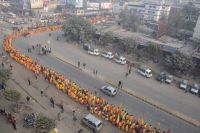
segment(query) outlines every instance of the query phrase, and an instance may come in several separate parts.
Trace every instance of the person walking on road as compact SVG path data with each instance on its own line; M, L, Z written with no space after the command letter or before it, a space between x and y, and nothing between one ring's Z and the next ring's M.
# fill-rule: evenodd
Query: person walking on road
M59 111L57 114L57 118L60 122L61 118L61 113Z
M125 75L125 77L128 77L128 72L126 72Z
M10 70L14 69L13 68L12 64L10 64Z
M123 85L122 81L119 81L118 83L118 87L120 90L123 86Z
M80 61L78 61L78 68L80 68Z
M52 97L50 99L51 106L54 108L54 101Z
M29 78L28 81L29 87L31 84L31 82Z
M39 92L41 93L41 97L43 97L44 90L43 89Z
M98 72L98 71L96 69L95 74L96 76Z
M30 97L28 95L26 98L27 103L31 102L30 101Z
M17 130L16 123L16 119L17 118L13 117L11 123L12 121L12 125L15 130Z
M3 69L4 67L4 63L2 61L1 65Z
M131 74L131 68L130 66L128 73Z
M86 64L86 63L83 63L83 67L85 70Z

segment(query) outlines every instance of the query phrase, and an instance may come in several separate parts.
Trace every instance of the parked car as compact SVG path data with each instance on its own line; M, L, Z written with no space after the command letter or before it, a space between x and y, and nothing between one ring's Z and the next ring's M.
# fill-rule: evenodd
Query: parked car
M123 65L126 64L126 58L122 56L116 56L118 57L114 57L114 60L115 62Z
M173 76L169 74L166 74L165 83L169 83L168 84L172 83L173 79Z
M100 131L102 129L103 125L102 121L97 118L91 114L89 114L82 119L82 123L89 127L91 129L97 132L98 131Z
M188 81L186 80L182 80L179 85L180 88L186 90L189 86L188 85Z
M166 72L161 72L156 78L158 81L163 82L170 84L173 80L173 76L169 74Z
M88 52L88 54L95 55L97 56L101 54L100 53L98 49L89 49Z
M113 52L103 52L101 55L106 58L111 59L115 56L111 53Z
M165 72L161 72L156 78L156 80L161 81L159 82L164 82L165 80L166 75Z
M200 90L198 83L197 85L196 83L192 85L190 91L190 92L194 94L198 94L199 92L199 88Z
M88 44L84 44L83 47L84 50L89 51L87 50L91 49L90 45Z
M152 77L152 71L148 68L149 69L143 68L139 68L138 71L139 74L143 76L148 78Z
M116 90L117 89L111 86L102 86L100 90L106 94L110 96L115 96L117 92Z

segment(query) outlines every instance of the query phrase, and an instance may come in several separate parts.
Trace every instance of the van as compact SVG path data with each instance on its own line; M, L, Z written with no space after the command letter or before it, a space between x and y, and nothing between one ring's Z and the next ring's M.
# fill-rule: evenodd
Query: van
M102 121L97 118L91 114L89 114L82 119L82 123L84 124L94 131L100 131L102 129L103 125Z
M117 63L121 64L122 65L126 64L126 58L122 56L116 56L113 60Z
M148 78L152 77L152 71L150 69L140 68L139 67L138 72L139 74L143 76Z

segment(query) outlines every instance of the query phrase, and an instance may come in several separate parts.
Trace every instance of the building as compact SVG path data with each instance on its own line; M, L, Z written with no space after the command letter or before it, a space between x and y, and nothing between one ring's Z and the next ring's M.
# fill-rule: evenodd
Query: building
M128 3L126 7L127 7L127 11L128 9L131 13L135 13L137 12L141 17L145 21L160 22L158 21L163 17L167 17L167 19L170 12L171 6L161 2L159 3L155 3L151 2L147 3L143 3L139 2L140 3Z
M200 16L199 16L195 27L194 30L193 35L193 39L200 42Z

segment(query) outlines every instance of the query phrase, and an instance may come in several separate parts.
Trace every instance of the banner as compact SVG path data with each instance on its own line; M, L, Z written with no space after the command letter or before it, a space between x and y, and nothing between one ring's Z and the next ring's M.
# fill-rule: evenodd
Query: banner
M87 2L87 10L99 10L99 5L101 4L97 3L93 3Z
M112 3L108 2L104 3L101 3L101 9L112 9Z
M44 2L44 0L30 0L30 3L31 9L39 8L43 8Z

